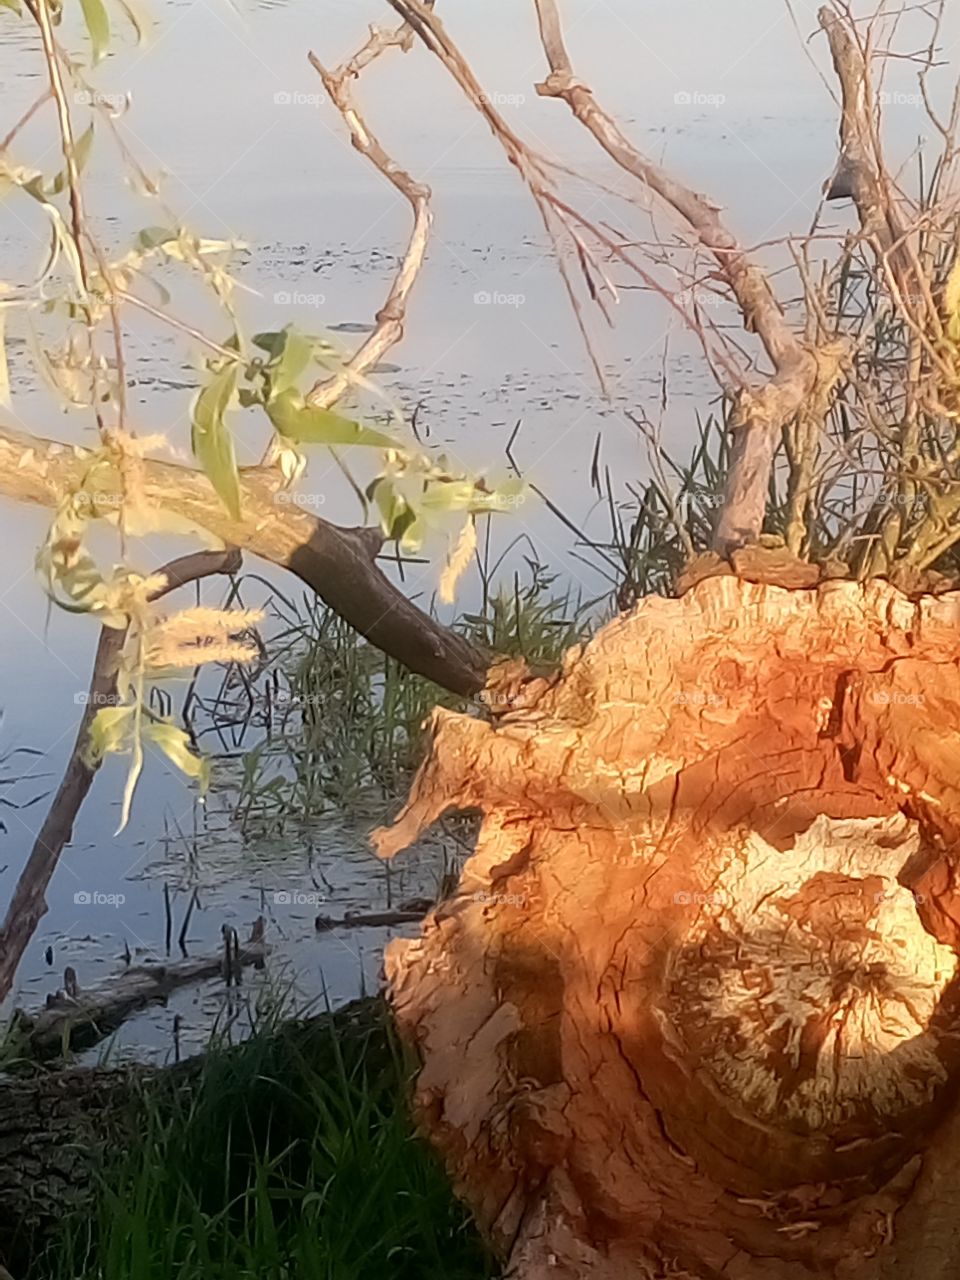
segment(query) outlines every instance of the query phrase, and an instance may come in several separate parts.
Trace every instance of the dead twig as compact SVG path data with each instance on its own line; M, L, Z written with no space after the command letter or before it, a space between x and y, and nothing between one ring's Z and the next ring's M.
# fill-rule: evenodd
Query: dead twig
M411 47L414 32L405 23L390 33L373 26L366 42L355 56L334 70L327 70L312 51L308 56L311 64L320 76L327 92L349 129L353 146L370 161L410 204L413 212L413 225L408 244L386 300L378 312L374 329L341 370L331 378L317 382L308 395L309 403L328 409L360 378L377 364L388 350L402 340L408 298L422 267L431 228L430 187L418 182L389 156L378 139L369 128L354 101L352 87L362 70L386 49L397 47L405 51Z

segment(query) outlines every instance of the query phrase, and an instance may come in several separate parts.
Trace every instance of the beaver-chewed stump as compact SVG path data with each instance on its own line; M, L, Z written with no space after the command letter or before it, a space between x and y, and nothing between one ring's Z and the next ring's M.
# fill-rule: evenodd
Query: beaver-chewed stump
M430 753L398 824L376 836L381 853L390 857L446 809L479 808L483 826L456 895L429 915L419 938L392 942L386 965L397 1023L423 1056L416 1088L417 1115L513 1276L768 1280L960 1278L960 1078L958 833L960 829L960 594L911 601L886 583L833 583L799 592L720 577L702 581L679 600L649 598L568 655L556 680L529 681L495 723L438 710Z

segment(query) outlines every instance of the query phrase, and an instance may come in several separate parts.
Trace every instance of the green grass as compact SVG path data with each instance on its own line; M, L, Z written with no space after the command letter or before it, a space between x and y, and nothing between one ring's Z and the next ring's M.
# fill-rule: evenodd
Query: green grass
M280 834L290 825L307 822L325 810L370 811L381 818L403 795L422 756L425 720L437 705L482 713L482 702L462 701L378 651L316 598L294 602L276 595L271 603L280 626L271 636L265 663L241 686L229 671L215 697L206 704L213 725L242 723L255 744L235 753L239 766L223 785L235 789L234 811L240 833L254 838L263 833ZM528 574L492 592L485 577L481 610L462 614L455 626L480 646L498 655L524 657L536 669L556 667L566 647L585 638L595 614L568 591L560 594L551 575L530 560ZM204 735L210 732L194 711L195 727Z
M381 1013L363 1016L359 1029L342 1030L342 1020L280 1025L235 1048L213 1048L196 1068L171 1072L172 1085L145 1094L138 1136L119 1159L103 1171L95 1209L69 1222L34 1272L46 1280L326 1280L480 1280L498 1275L434 1155L415 1137L405 1101L411 1066L397 1047Z

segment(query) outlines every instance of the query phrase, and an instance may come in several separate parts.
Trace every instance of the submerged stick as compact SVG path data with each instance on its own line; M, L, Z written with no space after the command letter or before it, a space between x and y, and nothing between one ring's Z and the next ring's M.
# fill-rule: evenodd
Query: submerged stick
M262 967L270 949L262 940L256 940L230 948L228 972L223 954L131 967L118 976L87 991L75 987L73 994L63 991L49 997L46 1008L34 1014L19 1012L16 1022L33 1057L44 1059L58 1056L63 1048L87 1048L103 1039L129 1017L147 1005L163 1001L176 989L220 976L225 978L228 986L237 981L240 970L247 965Z

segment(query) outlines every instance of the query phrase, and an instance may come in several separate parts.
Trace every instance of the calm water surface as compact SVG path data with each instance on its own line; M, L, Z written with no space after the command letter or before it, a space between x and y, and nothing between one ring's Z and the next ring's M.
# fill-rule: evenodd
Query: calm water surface
M589 470L598 431L603 433L601 460L617 485L648 474L644 447L624 411L658 412L662 368L671 380L663 435L682 457L713 394L693 346L659 298L624 290L614 333L594 327L613 390L608 402L598 392L534 207L491 135L435 61L419 48L404 56L394 52L364 77L359 98L389 151L434 191L435 235L410 308L407 337L380 382L453 458L473 466L500 465L506 440L521 419L514 454L532 479L589 532L602 537L607 517L589 491ZM390 23L388 7L365 0L296 0L235 8L224 0L164 0L151 6L152 36L144 48L122 47L94 75L102 91L134 94L120 129L149 172L165 175L164 198L197 233L243 240L241 313L249 329L294 322L309 330L368 323L381 303L408 230L408 208L349 145L306 55L334 64L361 43L368 22ZM376 982L383 931L314 937L312 905L276 903L274 893L323 893L328 914L387 901L386 875L366 846L370 821L325 817L307 834L242 846L223 812L201 813L180 780L151 759L128 830L114 838L122 776L115 762L103 769L49 893L50 909L23 963L17 1000L37 1005L68 962L87 986L120 970L125 949L142 956L163 952L163 882L171 884L178 923L194 885L201 891L189 934L192 953L214 946L224 920L245 929L263 910L277 948L269 981L340 999ZM822 39L805 46L779 0L568 0L564 7L573 62L641 146L722 204L742 240L757 244L809 228L836 155L836 111L817 71L826 66ZM92 624L48 611L31 566L48 517L8 505L0 506L0 659L3 744L40 748L45 787L54 783L70 752L96 639ZM532 85L544 72L530 5L514 0L462 0L443 9L446 23L507 118L532 145L626 195L624 176L603 163L561 104L536 98ZM192 353L163 328L148 323L133 330L128 353L138 429L163 431L181 450L196 371ZM162 221L149 201L117 185L114 156L105 143L95 150L87 175L89 209L106 245L119 249L139 227ZM533 499L498 529L501 546L522 531L538 558L590 597L603 583L575 553L574 538ZM0 133L28 106L44 84L35 35L4 10L0 14ZM202 1039L223 999L215 982L142 1015L123 1030L121 1044L168 1052L173 1016L181 1014L186 1042ZM27 429L69 440L91 440L87 419L62 413L36 388L14 325L11 354L16 416ZM21 201L0 205L1 279L23 278L42 251L46 228ZM28 850L43 806L6 817L8 832L0 837L0 899L6 900ZM650 237L646 205L581 187L580 204L595 220ZM358 507L327 460L316 456L307 483L327 517L356 523ZM439 856L436 843L414 853L394 876L393 899L430 887ZM893 151L905 160L925 128L920 111L904 99L888 112ZM18 161L56 170L56 139L42 119L19 142ZM171 280L177 311L218 330L207 303ZM254 461L263 445L262 426L238 417L240 461ZM816 4L798 0L793 7L803 38L816 28ZM77 903L76 894L123 894L122 907ZM909 68L899 67L887 90L910 97ZM430 598L437 559L409 587ZM199 832L197 860L176 832ZM842 206L828 216L839 231L850 224ZM83 40L68 22L63 39L79 51ZM759 251L773 267L781 261L774 247Z

